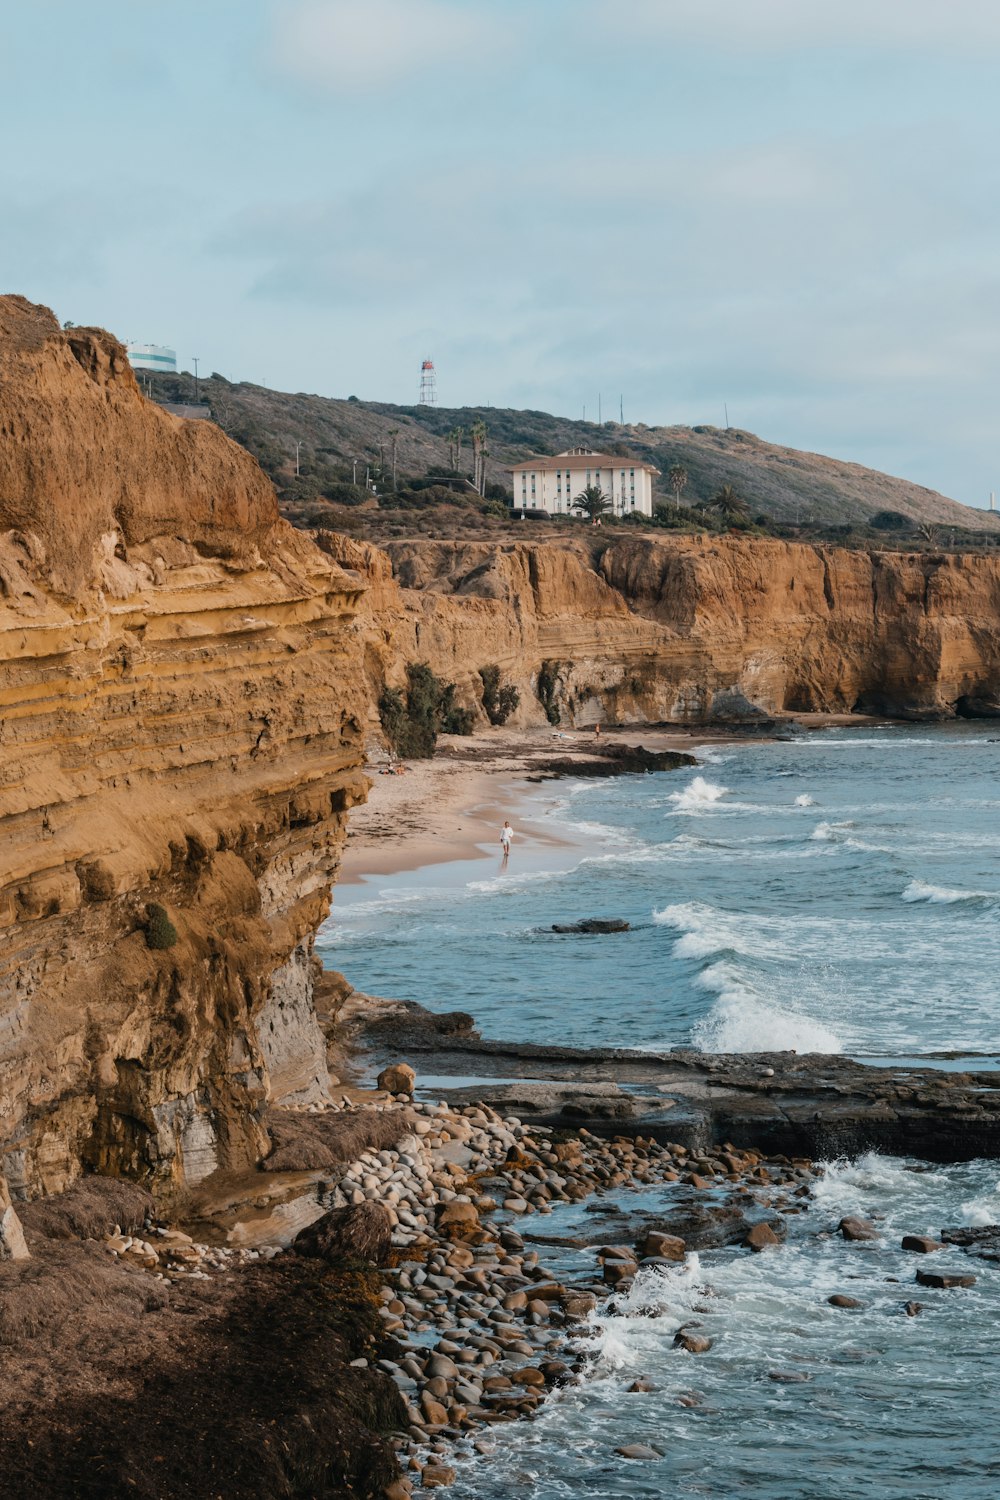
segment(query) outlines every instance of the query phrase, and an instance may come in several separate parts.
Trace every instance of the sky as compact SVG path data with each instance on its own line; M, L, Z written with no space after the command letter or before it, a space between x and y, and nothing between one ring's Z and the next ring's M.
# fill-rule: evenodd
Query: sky
M573 416L617 416L621 399L626 422L733 424L768 439L894 472L975 505L1000 485L995 409L1000 388L1000 89L1000 7L995 0L166 0L37 0L5 7L0 40L5 67L0 102L0 287L52 306L60 318L175 347L182 366L288 389L414 404L422 358L435 360L440 404L527 407Z

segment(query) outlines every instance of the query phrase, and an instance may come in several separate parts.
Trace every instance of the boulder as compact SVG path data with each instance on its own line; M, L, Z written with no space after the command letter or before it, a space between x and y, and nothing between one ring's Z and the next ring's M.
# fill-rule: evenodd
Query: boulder
M680 1237L657 1230L650 1230L637 1242L637 1249L643 1258L653 1258L669 1261L684 1262L686 1251L685 1241Z
M922 1310L923 1305L919 1302L911 1300L904 1305L904 1312L909 1317L917 1316Z
M675 1334L673 1342L675 1346L693 1354L698 1354L706 1352L712 1348L712 1341L709 1337L690 1331L682 1329Z
M575 1322L586 1320L592 1312L596 1310L597 1300L595 1293L582 1290L568 1290L560 1300L563 1312L567 1320Z
M479 1214L474 1204L453 1200L441 1206L437 1219L437 1229L450 1239L463 1238L474 1234L479 1228Z
M20 1220L12 1205L5 1178L0 1177L0 1261L11 1260L22 1260L30 1258Z
M565 934L609 934L630 931L630 925L628 921L621 919L609 919L592 918L581 920L572 924L553 924L551 929L554 933Z
M414 1092L416 1073L411 1066L405 1063L397 1063L387 1067L380 1072L377 1079L378 1088L392 1094L405 1094L412 1096Z
M976 1284L976 1277L971 1275L947 1274L918 1270L915 1279L921 1285L935 1289L969 1288Z
M844 1294L833 1294L827 1300L829 1305L833 1307L845 1309L860 1309L863 1305L861 1301Z
M430 1489L447 1487L454 1483L456 1478L456 1470L448 1465L433 1463L424 1467L421 1473L421 1483L425 1489Z
M744 1246L757 1254L767 1249L779 1245L781 1241L770 1225L763 1221L752 1226L744 1240Z
M371 1262L377 1265L385 1264L391 1251L392 1222L385 1208L378 1203L366 1201L332 1210L305 1228L294 1238L293 1247L298 1254L320 1258L333 1262L349 1260Z
M846 1216L838 1223L838 1230L846 1241L856 1242L877 1241L880 1237L878 1229L870 1220L866 1220L856 1216Z
M742 1243L750 1226L742 1211L734 1204L699 1204L692 1201L666 1219L660 1218L647 1234L653 1230L683 1240L687 1250L701 1251Z
M906 1251L924 1254L932 1253L946 1248L942 1243L928 1236L907 1235L902 1238L901 1248Z
M663 1456L661 1451L651 1446L637 1443L624 1445L615 1449L616 1455L632 1460L654 1460Z

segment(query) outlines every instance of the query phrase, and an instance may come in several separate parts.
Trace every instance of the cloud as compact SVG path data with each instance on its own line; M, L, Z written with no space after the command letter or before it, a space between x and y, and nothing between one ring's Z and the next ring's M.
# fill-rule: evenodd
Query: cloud
M723 50L791 51L821 46L845 47L854 52L873 46L902 52L938 48L967 53L1000 40L1000 9L994 0L868 0L625 0L588 0L580 18L584 25L635 43L639 39L702 44Z
M280 69L293 79L334 92L366 92L407 77L495 53L503 37L480 5L456 0L299 0L294 4L280 7L275 18L273 57Z

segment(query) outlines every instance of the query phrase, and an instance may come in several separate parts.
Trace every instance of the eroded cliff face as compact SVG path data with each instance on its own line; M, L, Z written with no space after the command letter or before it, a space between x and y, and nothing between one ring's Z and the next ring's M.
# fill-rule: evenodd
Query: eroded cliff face
M706 722L782 712L856 712L916 719L1000 713L1000 560L988 555L877 554L759 539L671 536L599 540L581 527L582 534L548 542L397 542L381 552L337 537L321 542L334 556L362 572L372 585L364 607L369 677L399 682L405 660L427 661L437 673L458 683L467 704L479 702L478 666L496 662L521 691L521 721L544 722L538 688L544 663L562 723Z
M279 519L271 488L252 459L209 423L182 423L141 398L121 345L100 330L61 331L51 313L15 297L0 300L0 1169L15 1197L60 1189L87 1165L179 1186L254 1161L267 1144L260 1116L271 1098L316 1098L328 1087L323 1045L312 1004L312 937L327 909L349 807L367 792L360 766L366 709L354 619L364 585ZM178 937L169 948L150 948L146 933L151 902L163 905Z

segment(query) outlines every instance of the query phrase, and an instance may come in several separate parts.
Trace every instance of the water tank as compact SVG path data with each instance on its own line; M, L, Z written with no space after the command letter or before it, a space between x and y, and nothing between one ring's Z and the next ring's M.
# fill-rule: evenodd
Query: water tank
M172 373L176 373L177 369L176 351L168 347L150 344L130 343L126 346L129 360L134 369Z

